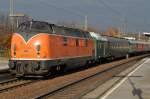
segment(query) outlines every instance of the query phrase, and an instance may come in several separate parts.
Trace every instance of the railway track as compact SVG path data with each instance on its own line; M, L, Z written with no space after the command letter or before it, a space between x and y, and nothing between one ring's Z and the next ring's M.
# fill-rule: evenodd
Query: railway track
M97 87L102 84L113 76L119 73L125 69L129 67L126 65L132 65L136 63L138 61L134 61L134 62L122 64L111 68L106 70L102 72L99 72L94 75L92 75L84 79L82 79L68 85L56 90L40 96L36 97L36 99L79 99L87 93L93 90Z
M12 79L0 82L0 93L1 93L12 90L16 88L18 88L26 85L32 83L36 81L32 80L26 80L15 78L13 79Z
M98 86L102 84L106 81L110 79L110 78L124 70L129 67L130 67L142 58L146 56L137 56L139 57L134 57L126 60L126 59L105 64L95 67L87 69L88 70L81 71L67 75L65 75L51 79L41 81L36 83L30 84L29 85L24 87L18 88L12 92L2 93L0 93L0 97L10 99L14 98L22 99L26 99L30 98L35 99L41 99L45 98L54 99L72 99L76 98L76 99L80 98L86 94L87 93L93 90Z
M129 62L122 63L113 67L110 68L103 71L97 72L96 74L92 75L89 76L83 79L78 80L72 83L58 89L39 96L33 98L40 99L79 99L87 93L93 90L97 87L102 84L109 79L115 75L121 72L126 69L130 66L138 62L136 61L140 59L138 59L136 60Z

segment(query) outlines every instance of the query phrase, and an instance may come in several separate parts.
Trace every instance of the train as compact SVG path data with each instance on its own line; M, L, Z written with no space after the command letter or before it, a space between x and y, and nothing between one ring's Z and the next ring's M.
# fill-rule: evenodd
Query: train
M39 21L35 21L31 20L33 21L27 21L20 24L16 32L12 34L11 45L11 52L10 50L11 55L10 57L9 64L10 72L18 77L28 76L32 75L33 76L44 76L51 75L52 72L68 70L71 69L85 66L86 64L90 64L96 62L101 62L102 59L106 59L110 58L112 59L122 57L129 57L130 55L134 55L148 53L150 52L150 42L138 41L126 40L126 39L114 37L102 36L100 34L92 32L88 32L83 30L66 27L48 23L48 22Z

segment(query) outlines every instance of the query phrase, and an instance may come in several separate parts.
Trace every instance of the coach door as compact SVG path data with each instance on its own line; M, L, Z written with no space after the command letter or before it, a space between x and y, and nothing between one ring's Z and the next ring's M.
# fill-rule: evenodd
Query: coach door
M104 54L103 52L104 57L108 57L110 52L108 51L110 51L109 44L108 42L104 42L104 49L103 50Z
M106 53L106 42L101 42L101 50L100 48L101 52L101 56L104 57L105 57Z
M107 42L102 43L104 44L103 52L103 56L106 57L108 52L108 46Z

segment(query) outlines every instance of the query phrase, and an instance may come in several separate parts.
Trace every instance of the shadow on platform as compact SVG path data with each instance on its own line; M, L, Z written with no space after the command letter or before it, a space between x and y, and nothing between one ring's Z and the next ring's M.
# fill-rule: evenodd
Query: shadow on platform
M144 99L142 96L142 90L140 88L136 88L135 83L129 78L136 77L144 77L142 76L136 76L132 75L134 76L129 76L128 79L129 83L130 83L133 89L132 92L133 96L138 96L139 99ZM128 76L124 75L118 75L120 76L115 76L113 77L118 77L123 78Z

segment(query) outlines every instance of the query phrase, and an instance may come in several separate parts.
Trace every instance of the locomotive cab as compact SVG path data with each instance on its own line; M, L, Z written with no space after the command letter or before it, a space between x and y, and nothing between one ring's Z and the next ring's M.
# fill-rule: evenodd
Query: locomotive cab
M11 43L11 57L9 65L11 71L13 74L13 72L18 75L31 74L44 74L48 72L48 70L45 66L47 62L49 54L47 50L48 50L49 44L49 38L47 34L51 32L51 28L49 24L45 22L29 21L28 22L22 23L19 27L16 33L13 33Z

